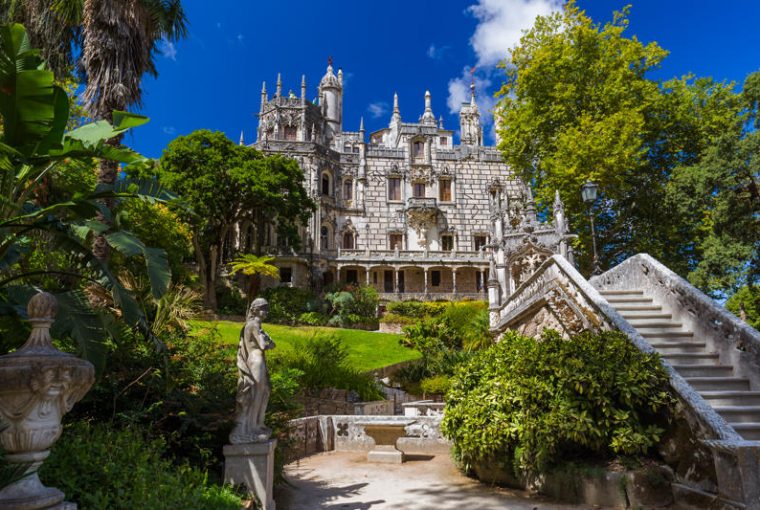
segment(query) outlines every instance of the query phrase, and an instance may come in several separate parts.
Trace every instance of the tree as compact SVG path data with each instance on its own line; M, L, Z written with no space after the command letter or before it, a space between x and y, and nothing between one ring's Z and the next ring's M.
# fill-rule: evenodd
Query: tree
M142 96L141 82L144 74L157 75L154 58L159 40L176 40L185 36L187 31L185 15L180 0L125 0L121 1L99 0L82 0L82 30L83 40L80 66L87 77L83 98L92 118L111 120L111 113L116 110L124 110L133 105L140 105ZM98 175L98 183L111 184L115 183L118 167L113 162L102 160ZM101 261L108 257L108 244L104 236L98 236L93 246L93 252ZM111 143L119 145L121 138L116 137ZM113 203L106 200L106 206L113 208Z
M540 203L551 204L555 190L559 190L567 209L571 229L579 234L580 266L587 271L591 268L589 225L579 187L588 179L599 183L600 195L595 211L601 267L609 267L638 252L648 252L685 276L701 261L702 254L691 242L692 229L686 228L680 206L666 197L670 179L676 167L698 163L719 134L734 131L741 106L732 85L688 76L663 83L649 78L648 73L657 68L668 53L654 42L645 45L635 37L626 37L628 8L615 14L613 21L602 26L593 23L572 1L561 12L537 18L534 27L524 34L505 66L507 77L496 112L500 127L500 148L514 172L533 185Z
M104 142L148 121L146 117L114 111L114 124L101 120L66 132L70 103L64 90L55 84L52 72L46 69L38 51L32 48L27 34L22 25L14 24L0 28L0 115L3 121L0 142L0 312L4 316L22 315L27 299L37 291L35 283L53 275L62 312L55 324L58 332L75 339L84 356L92 360L92 349L107 337L105 325L90 308L79 284L83 282L106 291L129 325L146 327L141 309L107 264L92 256L89 242L95 234L103 235L125 258L140 257L144 261L153 296L158 299L165 291L171 277L163 251L150 248L130 233L91 219L97 211L107 215L98 201L104 198L154 200L135 189L140 183L125 181L113 186L102 186L93 191L72 193L68 198L40 200L38 193L46 176L75 161L101 158L128 164L145 163L144 157L126 148L113 146ZM34 249L44 243L45 251L63 253L64 267L28 268L39 250Z
M168 145L161 159L158 174L162 184L180 195L189 208L178 213L192 228L194 250L203 289L204 305L216 310L216 282L221 267L232 254L224 251L225 243L235 223L250 221L255 229L254 255L261 255L266 232L271 227L276 228L279 239L298 249L300 245L298 226L306 223L314 206L303 186L303 173L295 161L277 156L265 157L255 149L235 144L219 132L199 130L187 136L179 137Z
M229 264L232 276L239 272L249 277L247 294L249 303L253 300L258 292L259 281L258 277L263 276L278 280L280 279L279 269L272 264L274 256L257 256L253 254L243 254L238 256Z

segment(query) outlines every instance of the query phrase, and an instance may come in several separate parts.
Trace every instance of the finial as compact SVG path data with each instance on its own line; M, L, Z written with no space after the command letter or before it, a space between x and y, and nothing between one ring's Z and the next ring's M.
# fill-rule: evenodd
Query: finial
M58 309L58 304L56 299L52 294L45 292L40 292L33 296L28 303L27 308L28 321L32 324L32 330L26 343L17 352L33 350L54 350L49 330L53 322Z
M399 106L398 105L398 95L395 91L394 94L393 106L394 112L398 110Z
M267 92L266 85L266 81L263 81L262 84L262 88L261 92L262 94L266 94Z
M359 130L361 132L365 130L364 125L363 115L360 119L360 123Z
M281 75L279 72L277 76L276 91L276 97L280 97L282 93L282 82Z
M244 133L242 129L241 131L239 141L239 145L243 146L244 144Z
M338 76L338 80L341 85L343 84L343 72L341 68L339 68L337 76Z
M443 122L443 118L442 114L439 118L439 129L444 129Z
M302 76L301 85L301 87L306 87L306 78L304 73Z
M393 110L392 115L391 122L400 122L401 118L400 113L398 99L398 95L395 91L394 93L393 104Z

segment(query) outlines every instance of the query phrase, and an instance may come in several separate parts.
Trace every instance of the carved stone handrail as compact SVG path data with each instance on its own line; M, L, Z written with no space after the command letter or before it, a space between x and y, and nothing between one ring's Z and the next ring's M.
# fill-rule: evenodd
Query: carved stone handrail
M577 324L577 330L586 329L616 329L624 333L639 350L650 353L655 352L654 348L615 310L591 283L587 280L561 255L554 255L549 258L528 278L519 286L501 308L491 311L491 330L499 335L509 328L516 328L522 319L541 306L548 304L552 292L563 292L565 300L570 302L581 322L587 317L587 324ZM705 439L713 439L732 442L745 442L732 428L666 360L661 361L669 376L671 387L681 401L685 403L701 427ZM597 317L598 323L594 324L593 316Z
M680 322L719 354L722 362L734 365L737 374L750 380L753 389L760 390L760 333L732 314L698 289L648 254L637 254L599 276L592 278L590 283L596 288L608 290L639 289L659 303L671 313L674 321Z

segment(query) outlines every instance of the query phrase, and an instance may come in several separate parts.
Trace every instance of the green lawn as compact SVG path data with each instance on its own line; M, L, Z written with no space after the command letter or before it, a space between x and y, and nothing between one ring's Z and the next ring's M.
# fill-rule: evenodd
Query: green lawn
M294 349L316 336L335 336L345 345L349 352L348 361L357 369L361 371L368 371L404 361L420 358L420 353L415 350L402 346L399 341L402 335L395 334L381 333L350 329L305 326L295 327L271 324L265 324L264 328L276 344L275 352L285 353ZM193 330L212 327L216 327L225 344L237 345L243 323L227 321L192 321Z

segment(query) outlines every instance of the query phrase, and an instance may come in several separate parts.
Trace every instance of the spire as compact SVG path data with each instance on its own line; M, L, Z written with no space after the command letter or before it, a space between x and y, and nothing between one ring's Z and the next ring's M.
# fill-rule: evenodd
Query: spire
M398 95L395 91L394 93L393 106L393 110L391 122L400 122L401 118L398 100Z
M338 81L341 86L343 85L343 72L341 68L339 68L337 76L338 77Z
M263 81L262 86L261 95L261 99L260 112L263 112L264 106L268 100L266 85L266 81Z
M244 134L243 130L241 130L239 142L239 145L243 146L244 144L245 146L244 139Z
M363 116L360 119L359 133L363 133L365 130ZM362 137L363 139L363 136Z
M276 92L275 97L281 97L282 93L282 82L281 75L282 74L278 73L277 78L276 88Z
M473 109L477 109L477 107L475 99L475 89L474 76L473 78L470 86L471 92L471 97L470 104Z
M424 124L430 124L435 125L436 121L432 111L432 105L431 94L429 90L426 90L425 95L425 110L420 120Z
M306 80L305 75L302 75L301 86L301 95L300 97L302 106L303 105L305 105L306 99Z
M444 129L443 122L443 118L442 114L439 118L439 129Z
M559 190L555 190L555 197L553 207L553 211L555 227L558 234L562 236L567 233L568 229L565 214L564 205L559 194Z

